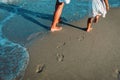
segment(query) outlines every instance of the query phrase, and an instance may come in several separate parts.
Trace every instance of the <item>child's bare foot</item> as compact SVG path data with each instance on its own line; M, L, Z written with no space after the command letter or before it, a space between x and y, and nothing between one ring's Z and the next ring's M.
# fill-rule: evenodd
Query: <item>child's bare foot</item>
M55 28L51 28L51 32L60 31L62 30L62 27L53 27Z
M94 28L89 28L85 31L89 32Z

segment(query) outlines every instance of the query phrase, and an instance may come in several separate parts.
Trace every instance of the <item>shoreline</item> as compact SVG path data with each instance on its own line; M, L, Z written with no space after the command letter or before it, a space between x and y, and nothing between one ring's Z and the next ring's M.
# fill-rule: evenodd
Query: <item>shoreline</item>
M120 54L119 47L120 49L119 40L120 40L119 36L120 32L119 33L120 28L119 25L120 25L119 21L120 17L119 16L120 12L120 8L112 8L104 19L102 17L100 20L98 24L93 25L93 29L92 31L88 33L85 31L87 18L82 19L82 20L69 23L63 23L62 26L63 26L63 30L59 32L49 33L42 39L38 38L31 43L27 48L30 56L30 60L23 80L97 80L103 80L101 79L108 80L116 80L118 77L118 71L120 70L120 66L119 61L120 61L119 56L120 58L119 52ZM45 65L42 72L40 73L35 73L37 65L41 65L41 63Z

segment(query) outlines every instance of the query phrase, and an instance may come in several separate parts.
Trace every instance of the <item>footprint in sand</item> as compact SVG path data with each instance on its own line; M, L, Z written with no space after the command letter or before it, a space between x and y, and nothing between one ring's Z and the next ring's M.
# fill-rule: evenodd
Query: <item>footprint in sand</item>
M62 62L64 59L64 55L62 54L57 53L57 60L58 62Z
M85 34L80 35L82 36L77 37L77 38L79 41L83 41L85 37Z
M36 73L41 73L43 70L45 66L45 64L39 64L38 66L37 64Z
M56 48L61 48L61 47L66 45L66 43L64 41L63 43L59 43Z
M117 68L113 74L113 77L117 78L117 80L120 80L120 72Z
M118 73L117 76L117 80L120 80L120 71L116 72Z

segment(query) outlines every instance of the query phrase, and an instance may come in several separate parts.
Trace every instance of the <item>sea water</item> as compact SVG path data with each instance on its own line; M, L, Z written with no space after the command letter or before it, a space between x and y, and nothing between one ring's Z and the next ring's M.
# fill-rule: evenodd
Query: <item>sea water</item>
M29 56L27 51L25 47L20 45L21 44L15 43L7 39L4 35L2 31L3 28L6 23L7 22L11 19L16 15L15 13L7 12L1 9L0 10L0 14L6 14L6 15L1 17L2 19L0 21L0 80L22 80L24 75L24 73L29 61ZM2 2L4 3L0 3L0 8L2 4L5 3L5 4L8 2L4 1Z
M8 39L3 33L2 28L3 30L4 25L17 15L18 11L18 9L27 10L27 12L33 13L35 13L31 15L34 16L35 16L40 18L44 20L48 20L51 21L53 16L54 8L56 0L0 0L0 14L3 14L2 18L0 19L0 80L22 80L24 75L25 70L29 62L29 55L27 49L18 42L18 43L13 42ZM63 10L62 17L63 21L72 21L79 20L84 17L87 16L88 12L88 0L71 0L71 2L70 4L66 4ZM109 0L110 6L111 7L120 7L120 0ZM10 5L16 5L11 7L16 10L12 12L8 10L8 11L5 10L7 5L7 9L9 6ZM42 32L47 32L46 27L45 29L41 29ZM42 26L41 24L40 28ZM15 7L16 6L18 7Z

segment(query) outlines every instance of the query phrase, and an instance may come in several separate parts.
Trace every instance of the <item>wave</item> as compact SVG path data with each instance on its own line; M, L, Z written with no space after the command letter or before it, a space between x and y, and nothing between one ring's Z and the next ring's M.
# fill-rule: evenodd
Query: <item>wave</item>
M13 13L9 13L9 15L4 19L0 22L0 80L16 80L14 79L18 80L22 80L22 79L24 75L24 73L29 61L29 56L27 51L25 47L21 46L20 44L14 43L10 41L6 38L4 36L2 33L2 28L3 28L5 23L11 19L13 17L14 17L15 14Z
M27 49L23 46L17 43L15 43L11 41L5 37L2 31L2 29L6 23L7 22L16 15L20 15L21 13L25 13L38 18L42 19L46 21L46 20L52 21L53 14L55 3L55 1L51 0L1 0L2 3L9 4L14 4L18 6L15 6L16 9L17 7L19 12L12 11L12 10L10 9L14 7L12 6L10 8L6 9L6 7L5 8L3 4L3 9L4 7L3 13L6 10L9 12L9 15L5 16L5 17L0 23L0 80L12 80L16 79L18 80L22 80L24 73L29 61L29 55ZM80 20L80 19L85 17L88 13L88 5L87 7L88 2L87 1L89 0L71 0L71 3L68 5L66 5L63 11L62 17L63 19L63 21L69 21ZM37 24L40 26L44 27L44 29L47 29L49 28L45 26L46 22L44 24L40 23L37 21L26 15L26 16L24 15L25 18L29 19L36 24ZM120 7L120 1L118 0L109 0L111 8L112 7ZM46 4L49 4L49 6L46 6ZM44 30L45 33L48 30ZM41 30L42 32L43 30L43 29ZM31 37L30 35L30 37L29 40ZM1 10L0 12L2 12ZM21 7L23 8L20 8Z

